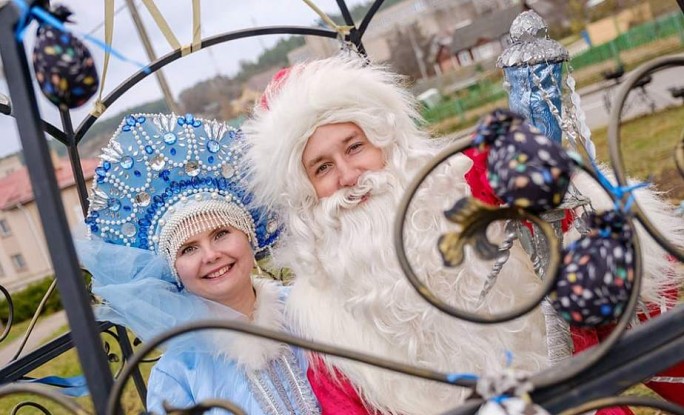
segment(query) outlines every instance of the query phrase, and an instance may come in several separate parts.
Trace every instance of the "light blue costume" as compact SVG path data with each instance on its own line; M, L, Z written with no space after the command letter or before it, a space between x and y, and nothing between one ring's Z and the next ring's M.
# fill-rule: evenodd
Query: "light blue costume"
M228 307L189 293L179 282L160 241L161 228L181 212L190 211L203 203L225 200L241 208L249 220L247 226L256 255L261 255L277 240L279 228L274 214L251 206L252 195L245 190L245 169L240 164L244 144L241 133L222 123L197 119L192 116L138 114L126 117L101 156L86 222L90 228L91 240L76 243L81 260L93 276L93 292L105 300L97 311L98 318L127 326L145 342L175 326L205 319L248 320L244 315ZM228 331L203 330L175 337L163 345L164 353L153 369L148 384L148 410L163 414L162 401L176 408L185 408L209 399L231 400L249 414L319 414L320 410L306 378L306 360L302 352L283 344ZM272 281L253 278L256 301L251 323L274 330L288 330L284 320L284 305L287 289ZM209 413L222 414L227 411L215 409Z

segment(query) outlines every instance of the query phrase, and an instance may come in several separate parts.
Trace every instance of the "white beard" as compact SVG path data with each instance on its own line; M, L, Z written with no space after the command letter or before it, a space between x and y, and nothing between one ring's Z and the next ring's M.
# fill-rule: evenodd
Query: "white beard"
M414 158L402 169L387 168L385 173L367 175L360 180L361 188L351 191L351 197L337 196L342 202L323 201L311 212L293 213L290 218L289 238L284 241L285 251L276 252L276 259L293 269L297 277L287 304L288 312L300 334L314 340L372 354L400 362L450 373L497 373L505 366L505 352L513 352L513 368L536 371L548 365L543 316L537 310L510 323L482 326L454 319L428 304L409 283L399 265L393 243L394 216L408 180L427 160ZM463 177L472 164L464 155L451 159L430 176L418 192L408 213L405 228L405 247L416 272L436 295L453 305L472 310L491 266L468 253L463 265L454 269L445 269L436 247L437 237L452 228L444 218L443 211L470 191ZM350 380L366 404L381 413L424 414L440 413L463 402L469 391L462 388L444 385L332 357L323 357L330 369L334 367ZM509 259L480 313L491 313L509 310L537 289L540 284L521 248L514 246ZM367 183L385 183L385 190L371 192L370 198L361 204L357 203L358 197L367 193ZM487 232L501 239L502 229L495 227Z

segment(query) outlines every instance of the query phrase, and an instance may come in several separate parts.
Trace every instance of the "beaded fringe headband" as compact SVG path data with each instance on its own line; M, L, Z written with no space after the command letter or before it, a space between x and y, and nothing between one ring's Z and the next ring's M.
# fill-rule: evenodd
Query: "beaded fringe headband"
M181 209L170 212L171 218L166 223L160 224L162 228L159 238L159 254L166 256L171 266L175 263L179 248L192 237L208 230L229 226L245 233L253 246L256 240L253 220L246 211L235 204L219 200L210 200L191 203Z
M229 225L246 233L258 257L277 241L280 231L276 213L251 205L253 195L247 190L246 167L243 162L245 143L241 132L222 122L196 118L190 114L179 116L172 114L135 114L126 116L100 156L101 162L96 169L88 214L85 220L91 235L97 235L106 242L150 250L167 257L173 266L177 249L188 238L211 227Z

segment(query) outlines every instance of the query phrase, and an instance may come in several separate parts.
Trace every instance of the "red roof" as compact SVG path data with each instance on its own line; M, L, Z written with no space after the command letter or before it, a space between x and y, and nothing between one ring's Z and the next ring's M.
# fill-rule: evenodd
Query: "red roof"
M24 204L34 200L34 196L27 168L24 167L19 170L13 172L0 180L0 210L8 210L13 208L18 204ZM74 185L75 181L69 160L64 159L60 159L56 165L55 174L59 189L64 189ZM93 177L95 169L99 163L99 159L82 159L81 164L83 171L84 177L87 181Z

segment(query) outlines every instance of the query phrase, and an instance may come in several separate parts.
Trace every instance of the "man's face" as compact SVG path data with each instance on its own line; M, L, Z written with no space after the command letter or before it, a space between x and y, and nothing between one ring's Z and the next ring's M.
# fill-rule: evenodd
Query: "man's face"
M366 171L377 171L383 169L385 164L383 151L369 142L364 132L355 123L348 122L323 125L317 128L309 139L303 151L302 162L308 177L314 188L319 199L330 196L340 189L355 186L359 177Z

